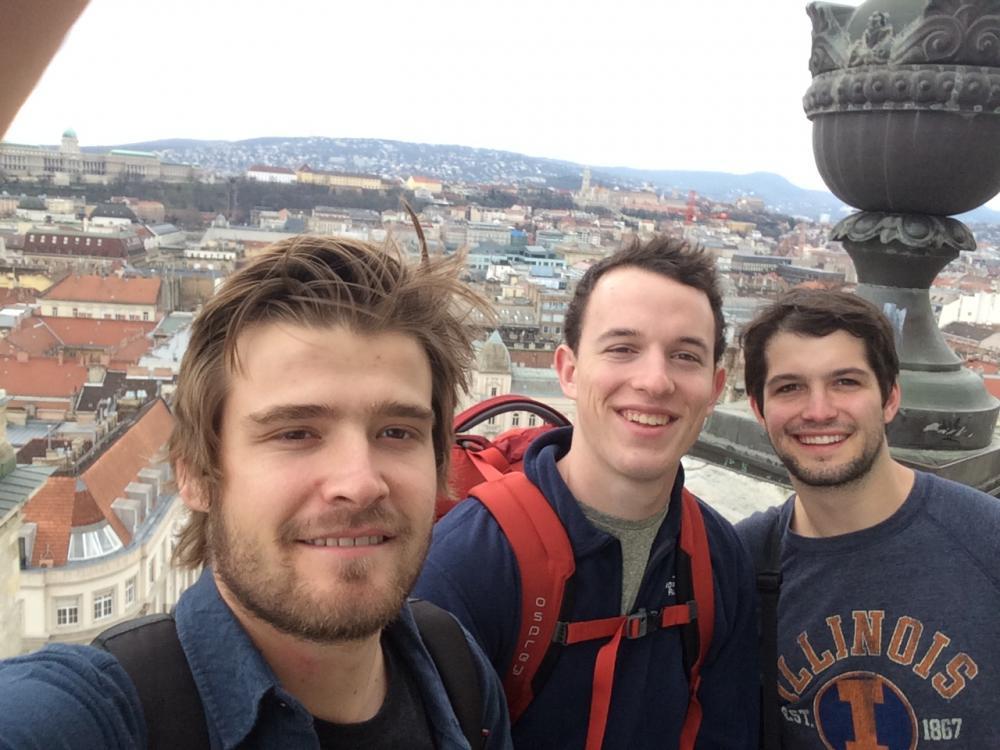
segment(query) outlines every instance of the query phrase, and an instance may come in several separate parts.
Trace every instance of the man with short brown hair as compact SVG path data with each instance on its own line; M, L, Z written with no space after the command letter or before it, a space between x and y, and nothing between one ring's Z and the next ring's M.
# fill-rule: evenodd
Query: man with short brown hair
M591 267L577 286L564 326L566 341L555 353L555 366L563 392L577 403L576 425L544 433L530 445L523 463L532 494L516 508L522 520L550 507L566 535L575 567L558 612L557 640L549 646L531 683L530 700L513 722L514 745L526 748L753 748L757 742L757 684L753 586L749 561L729 522L685 492L681 458L694 442L725 381L720 363L725 345L722 303L712 258L676 238L658 237L646 242L637 241ZM453 612L477 639L500 674L516 678L535 650L520 635L523 621L538 622L545 604L521 603L522 582L541 573L521 567L506 527L474 490L475 498L460 504L436 526L431 552L415 592ZM698 607L683 590L700 573L695 562L685 577L682 561L689 559L682 534L695 528L694 517L703 518L708 597ZM712 635L690 648L691 625ZM591 627L603 629L611 622L613 631L591 638ZM507 695L513 715L523 706ZM680 611L682 620L670 621L664 615ZM705 659L692 658L704 646Z
M854 294L796 289L759 313L743 332L747 391L755 414L789 473L795 494L781 507L756 514L736 526L758 560L766 561L766 549L776 548L781 580L777 619L777 663L768 665L778 680L763 689L779 693L781 746L787 750L814 748L911 748L928 745L952 748L1000 748L1000 678L994 666L1000 659L996 618L1000 603L1000 503L982 492L905 466L890 455L884 429L900 408L899 368L892 326L875 306Z

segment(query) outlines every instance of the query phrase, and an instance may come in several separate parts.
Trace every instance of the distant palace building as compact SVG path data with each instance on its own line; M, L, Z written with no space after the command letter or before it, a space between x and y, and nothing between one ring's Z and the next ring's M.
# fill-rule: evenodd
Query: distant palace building
M192 181L197 177L197 170L189 165L163 162L153 153L121 149L114 149L105 153L81 152L75 130L67 129L63 134L61 144L58 148L17 144L0 141L0 175L27 181L50 180L54 183L64 185L76 182L91 184L107 184L124 179L180 183Z

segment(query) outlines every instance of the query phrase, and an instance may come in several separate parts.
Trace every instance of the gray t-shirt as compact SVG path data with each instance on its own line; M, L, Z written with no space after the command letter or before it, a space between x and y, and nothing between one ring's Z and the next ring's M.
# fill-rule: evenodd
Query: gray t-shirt
M634 606L648 561L651 548L660 527L666 516L669 505L666 505L662 511L648 518L637 521L622 519L604 513L580 502L581 510L587 519L599 529L618 539L622 550L622 587L621 614L630 614Z
M854 747L900 749L932 747L942 750L1000 748L1000 501L962 485L918 472L912 491L900 509L883 523L861 531L829 538L807 538L790 532L791 500L781 508L756 514L736 526L750 550L759 550L776 512L784 529L781 559L782 581L778 611L778 689L783 717L783 749L788 750Z

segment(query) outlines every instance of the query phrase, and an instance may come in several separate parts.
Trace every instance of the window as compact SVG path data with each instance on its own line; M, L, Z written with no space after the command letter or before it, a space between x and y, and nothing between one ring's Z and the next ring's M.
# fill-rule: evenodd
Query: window
M156 574L156 561L155 557L150 559L148 570L148 579L151 584L155 582Z
M72 317L79 317L79 315L78 308L74 307L73 309L72 307Z
M98 593L95 593L93 602L94 612L94 620L96 621L110 617L113 612L113 593L111 590Z
M126 580L124 590L124 605L126 608L130 607L135 603L136 595L136 575Z
M59 310L58 306L53 306L52 309L52 313L50 313L54 316L58 316L59 312Z
M528 427L532 427L536 426L537 422L537 418L535 414L530 414L528 417Z
M490 391L490 397L494 397L498 395L498 390L497 386L491 386Z
M520 424L520 412L513 412L511 419L511 423L513 427L518 427Z
M61 599L56 601L56 622L57 626L77 625L79 621L79 601L76 597Z
M142 320L144 321L148 321L149 319L149 312L145 310L142 314Z
M115 531L105 521L101 523L84 527L76 527L71 530L68 561L85 560L103 556L122 548L122 544Z

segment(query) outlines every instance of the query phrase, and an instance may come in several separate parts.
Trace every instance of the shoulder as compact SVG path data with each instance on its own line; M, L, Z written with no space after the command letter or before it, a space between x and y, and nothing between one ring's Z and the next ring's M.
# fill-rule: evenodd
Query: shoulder
M391 636L405 649L426 689L425 698L435 723L454 715L464 727L466 722L477 721L481 727L488 730L491 738L490 747L508 747L509 740L506 706L498 677L479 645L454 615L428 601L412 600L403 607L400 620L389 628ZM479 684L478 694L469 688L474 684ZM434 667L427 669L428 660Z
M768 538L775 525L781 523L781 516L790 501L783 504L767 508L762 511L758 511L735 524L735 530L753 557L757 558L757 551L762 550L767 543Z
M1000 499L961 483L917 470L915 474L916 490L923 489L926 495L928 509L933 512L940 512L946 509L953 512L952 515L956 521L964 525L970 517L978 519L1000 522Z
M125 747L145 745L145 725L135 687L115 657L108 653L88 646L55 644L34 653L0 662L0 747L34 748L65 746L70 737L74 746Z
M746 558L746 550L732 523L714 508L696 497L697 502L704 524L713 560L734 560L741 563Z
M914 491L922 492L924 499L924 511L928 519L947 535L952 543L961 548L1000 586L1000 578L996 572L1000 567L1000 500L968 486L930 474L917 472Z

